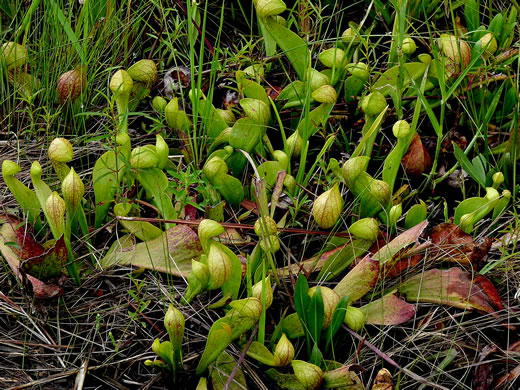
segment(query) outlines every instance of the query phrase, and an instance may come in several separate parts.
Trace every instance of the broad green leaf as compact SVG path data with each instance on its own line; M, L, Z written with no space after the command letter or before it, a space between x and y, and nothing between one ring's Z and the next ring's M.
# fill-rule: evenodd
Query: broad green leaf
M141 169L137 171L137 178L143 186L148 194L152 197L155 205L161 214L165 219L176 219L177 215L170 195L166 191L168 187L168 179L163 171L158 168L149 168L145 169ZM168 228L175 226L172 223L167 223L164 225Z
M300 274L296 283L294 293L294 300L295 308L299 318L305 322L306 317L307 309L310 303L310 297L308 296L308 292L309 288L307 280L303 274Z
M218 137L228 126L224 119L222 119L211 102L210 101L201 99L198 103L199 115L203 116L202 117L202 121L205 125L207 132L208 136L213 139Z
M17 164L8 160L4 160L2 166L2 172L4 181L24 212L28 215L28 222L32 225L39 219L40 209L40 203L36 193L31 190L24 184L13 176L22 170ZM6 174L6 169L3 167L9 164L17 168L10 174Z
M405 219L405 229L409 229L417 225L421 222L425 221L427 216L427 206L423 201L419 199L420 204L416 204L411 207L408 212Z
M383 73L373 85L371 89L373 90L377 90L385 96L389 95L392 91L397 89L397 85L399 73L399 66L396 66L389 69ZM409 86L411 80L418 80L424 73L426 69L427 65L421 62L414 62L410 63L405 63L404 66L405 70L404 74L403 87Z
M249 153L253 151L255 147L262 139L266 131L266 127L249 117L244 117L235 122L229 135L229 143L232 147L244 150Z
M283 52L288 58L297 74L300 80L304 81L306 72L309 65L310 57L310 53L304 40L292 31L278 23L273 17L268 17L263 20L264 25L268 32L274 39Z
M232 265L231 274L228 279L221 288L224 296L228 296L235 300L238 296L242 278L242 265L236 254L232 251L226 246L223 244L221 248L231 261Z
M122 170L126 167L120 155L116 155L115 151L108 151L103 154L96 162L93 169L92 176L95 199L96 210L95 211L95 228L98 229L102 225L114 199L115 194L119 186L122 175Z
M294 374L284 374L273 368L269 368L265 373L273 382L275 382L278 387L282 389L295 390L307 390L296 377Z
M476 212L476 211L485 209L489 202L487 199L480 197L472 197L464 200L456 207L454 215L454 219L453 223L458 225L461 221L461 217L466 214L470 214ZM477 223L477 220L474 220L473 223Z
M212 184L215 188L230 205L234 207L238 207L241 203L244 197L244 190L241 182L236 178L230 175L226 174L221 174L214 177L211 181Z
M283 332L287 335L288 338L292 339L300 337L305 334L303 326L301 322L297 313L292 313L284 318L281 323L282 328Z
M348 296L343 296L337 304L333 314L331 322L327 330L326 337L326 352L329 348L330 344L333 344L333 339L335 335L340 328L343 323L348 305L349 301Z
M243 95L247 98L257 99L258 100L263 101L266 105L271 106L266 92L263 86L256 82L247 78L243 71L237 71L236 76L237 82L242 90Z

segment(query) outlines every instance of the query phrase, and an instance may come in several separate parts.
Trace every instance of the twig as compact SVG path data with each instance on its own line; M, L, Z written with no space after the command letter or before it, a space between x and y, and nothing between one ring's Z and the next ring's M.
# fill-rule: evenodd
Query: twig
M350 334L360 341L374 352L380 357L388 363L393 366L397 368L410 377L415 380L421 383L425 384L434 388L445 390L449 390L449 389L441 385L431 382L424 378L401 366L387 355L375 346L366 340L358 334L350 329L346 325L342 324L343 328L347 330Z
M154 223L169 223L182 224L196 226L200 224L201 220L191 221L193 220L173 219L150 218L144 217L132 217L116 216L116 219L120 220L131 221L142 221ZM352 237L352 235L348 233L343 232L339 232L317 231L304 229L290 228L278 228L278 231L289 233L319 235L334 236L348 238ZM250 230L254 230L254 225L247 224L229 223L220 223L223 227L228 228L243 229Z
M223 389L224 390L228 390L242 362L243 361L248 350L253 341L254 337L255 337L259 327L258 323L257 323L254 330L251 335L236 364L228 378L228 379Z

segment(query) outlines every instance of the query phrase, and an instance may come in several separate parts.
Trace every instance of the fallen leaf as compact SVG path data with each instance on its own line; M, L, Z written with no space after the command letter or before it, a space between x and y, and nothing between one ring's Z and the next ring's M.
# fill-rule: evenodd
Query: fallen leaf
M376 300L375 300L360 308L360 309L364 311L366 316L366 323L376 325L398 325L408 321L415 316L416 311L414 305L406 302L394 294L388 294Z
M154 239L131 246L127 243L123 246L113 248L100 262L100 267L105 268L116 265L133 265L137 267L142 267L168 273L179 276L187 277L191 271L191 259L197 260L203 252L197 235L192 229L185 225L177 225L165 231L161 236Z
M433 269L412 277L400 285L399 292L401 295L405 296L408 301L436 303L469 310L476 310L480 312L496 315L495 312L504 308L499 295L496 289L490 281L482 275L478 275L472 279L471 274L459 268L452 268L447 270Z
M24 273L20 268L22 261L13 250L13 248L5 243L16 241L16 237L15 233L11 225L7 223L3 225L0 231L0 251L4 259L6 260L14 274L23 284L26 279L28 281L36 298L43 299L47 299L59 297L63 294L64 290L61 284L65 280L62 278L58 280L57 284L45 283L33 276Z
M493 344L489 344L484 347L480 353L478 359L478 363L475 367L473 385L472 390L488 390L496 387L492 387L494 380L493 365L491 361L483 363L487 356L498 351L497 346Z
M435 260L440 261L456 262L460 264L470 264L475 265L486 257L493 241L488 237L483 238L476 243L472 236L462 231L459 226L449 223L442 223L432 228L428 233L433 245L430 254Z
M386 369L384 368L380 370L379 370L377 374L373 384L371 390L391 390L394 388L393 383L392 376L390 372Z
M61 276L63 268L67 261L67 249L65 244L64 235L48 251L38 256L28 258L23 261L21 266L24 272L40 279L46 281L52 278Z
M431 158L428 152L422 143L420 136L416 133L413 138L407 152L403 157L401 161L404 168L407 174L412 175L421 175L426 172L431 168L432 164Z

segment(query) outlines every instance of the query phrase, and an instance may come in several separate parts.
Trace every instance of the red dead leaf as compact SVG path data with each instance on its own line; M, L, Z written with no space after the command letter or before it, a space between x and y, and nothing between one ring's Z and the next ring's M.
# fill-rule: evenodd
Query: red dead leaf
M407 301L436 303L455 307L468 310L476 310L483 313L489 313L495 315L495 312L504 308L497 290L489 280L483 276L477 275L472 281L471 273L466 272L459 268L452 268L448 270L433 269L413 277L402 283L399 289L400 294L406 297Z
M22 262L22 268L24 272L45 281L51 278L62 276L62 270L67 260L67 250L63 235L56 243L54 247L51 248L46 252L38 256L29 258Z
M26 279L30 284L36 298L47 299L58 297L62 295L64 291L60 284L63 281L59 279L58 284L47 284L33 276L26 274L20 270L21 260L14 251L12 247L5 243L16 240L16 234L11 224L6 223L2 227L0 233L0 252L9 265L16 277L23 283ZM19 223L17 221L13 223Z
M393 390L394 386L393 385L392 375L391 374L387 369L383 368L383 369L379 370L375 379L372 387L371 390Z
M9 216L9 224L5 225L3 232L8 235L12 235L18 245L18 248L12 248L14 253L22 260L21 264L22 270L26 273L44 281L57 277L62 276L62 269L67 260L67 251L63 236L56 243L52 248L46 248L37 242L32 235L32 230L26 225L20 226L19 221Z
M36 242L32 234L32 229L25 225L20 226L19 221L9 218L9 226L14 232L15 236L15 240L19 247L20 248L13 248L14 252L23 260L31 258L40 256L44 254L45 250L42 245Z
M498 351L497 345L491 344L486 346L485 346L479 354L478 363L475 368L474 374L473 389L476 390L488 390L496 388L492 386L494 381L494 373L493 366L492 362L484 362L487 356Z
M431 159L428 152L422 143L420 136L417 134L415 134L412 140L408 150L404 157L402 159L402 164L407 174L412 175L420 175L429 170L432 164Z
M462 231L459 226L449 223L442 223L432 228L429 233L432 244L431 256L438 261L443 261L456 262L460 264L476 264L486 257L493 241L489 237L483 238L479 243L475 242L472 236Z
M377 325L399 325L413 318L415 314L415 306L406 302L394 294L388 294L378 299L360 308L360 309L364 311L366 316L366 323Z

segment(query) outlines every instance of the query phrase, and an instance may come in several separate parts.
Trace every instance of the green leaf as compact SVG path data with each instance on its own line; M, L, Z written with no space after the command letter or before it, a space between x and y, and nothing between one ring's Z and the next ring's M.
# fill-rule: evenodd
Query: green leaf
M310 334L315 344L319 344L322 329L323 325L324 313L324 304L319 285L311 299L308 307L306 316L307 324Z
M419 200L420 204L416 204L411 207L408 212L405 219L405 229L409 229L417 225L422 221L426 220L427 214L427 207L425 203L421 200Z
M301 322L297 313L292 313L284 318L281 323L282 329L288 338L292 339L300 337L305 334L303 326Z
M256 82L252 80L248 79L243 71L237 71L236 75L236 79L240 89L242 89L242 92L245 97L255 99L262 101L267 105L270 106L269 99L263 86Z
M224 119L222 119L211 102L210 101L201 99L198 103L199 112L202 117L202 121L209 137L213 139L218 137L228 126Z
M300 274L298 278L297 282L295 286L294 296L294 300L295 308L299 318L305 323L307 310L310 302L310 297L308 296L308 292L309 288L307 280L303 274Z
M249 347L247 351L247 355L252 358L264 364L271 366L278 366L280 362L278 358L270 351L269 351L265 345L254 340Z
M244 190L241 182L236 178L230 175L226 174L221 174L216 176L210 181L215 188L230 205L234 207L238 207L241 203L244 197Z
M154 204L165 219L176 219L177 215L170 195L166 191L168 187L168 179L163 171L158 168L148 168L146 169L139 169L137 172L137 179L143 186L148 194L152 196ZM172 223L167 223L164 225L168 228L175 226Z
M397 86L400 67L399 65L391 68L384 72L373 85L371 89L373 91L377 90L385 96L389 95L393 91L397 90ZM404 73L403 88L409 85L412 79L417 80L423 75L426 69L427 65L421 62L414 62L410 63L405 63L404 65L405 71Z
M464 17L466 21L468 32L474 32L479 27L480 23L479 12L479 8L476 0L466 0L464 12Z
M356 239L351 242L331 250L321 255L319 260L326 260L316 280L322 280L327 281L337 276L346 268L358 257L364 254L373 244L371 241L360 239Z
M348 306L349 300L348 296L343 296L337 304L333 314L331 322L327 330L326 339L326 346L325 351L329 351L329 347L332 342L335 335L340 328L345 318L346 312Z
M310 53L304 40L293 32L280 24L272 17L269 17L263 20L264 25L268 32L275 40L278 45L288 58L297 74L300 80L304 81L306 72L310 61Z
M484 188L486 185L486 174L481 165L477 166L473 165L465 154L456 143L453 142L454 149L454 153L457 160L461 165L462 168L476 181Z
M242 265L236 254L232 251L226 246L222 245L221 247L222 251L226 254L231 261L232 265L231 273L227 281L222 285L221 289L224 295L230 297L234 300L238 298L242 277Z
M232 337L232 328L228 323L221 321L217 321L212 326L207 337L206 345L204 351L196 369L196 375L202 375L208 367L227 347L231 343Z
M122 177L122 171L125 166L120 154L117 154L113 151L108 151L103 154L96 162L93 169L92 176L96 207L95 212L95 229L99 228L103 223L119 186L120 181Z
M245 117L236 121L232 128L229 138L229 143L232 147L244 150L249 153L253 151L255 147L262 139L266 131L266 127L261 125L256 121L249 117Z
M334 290L341 298L348 296L350 302L354 302L363 296L376 285L380 271L380 266L378 261L373 259L369 256L365 256L335 287Z
M234 376L232 381L227 389L230 390L240 390L247 389L247 385L244 373L241 367L236 368L237 363L231 355L224 350L217 358L215 362L209 366L209 375L211 379L212 389L215 390L224 390L229 377L235 370Z

